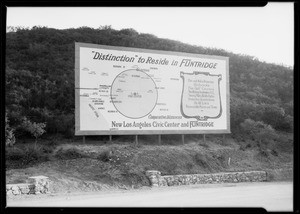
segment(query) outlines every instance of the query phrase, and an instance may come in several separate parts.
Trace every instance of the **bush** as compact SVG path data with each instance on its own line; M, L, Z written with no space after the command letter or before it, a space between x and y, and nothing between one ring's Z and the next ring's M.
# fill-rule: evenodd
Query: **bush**
M25 163L32 163L43 162L49 160L48 156L44 154L43 148L45 147L39 146L40 147L32 146L27 146L25 149Z
M196 163L200 166L205 169L211 170L211 168L207 161L206 157L203 155L199 153L197 153L194 157Z
M64 137L69 138L73 138L74 136L75 129L74 125L75 123L74 114L60 114L55 117L54 117L49 121L49 125L52 124L49 127L50 130L56 130L56 132L62 134Z
M14 133L14 129L12 129L9 125L9 120L6 112L5 117L5 144L6 146L10 146L10 147L14 145L16 141Z
M251 148L253 146L249 143L244 147L247 149Z
M268 152L264 150L261 149L258 154L265 158L268 158L269 156Z
M41 149L44 154L49 154L53 152L54 148L54 147L46 145L47 146L42 146L42 149Z
M56 152L55 157L59 159L65 160L70 159L75 159L87 157L86 155L82 154L79 150L75 148L70 148L72 149L65 149L67 150L60 149Z
M263 114L261 119L267 124L269 124L273 127L278 130L289 130L290 128L288 122L286 125L286 117L284 109L276 105L268 105L264 106L264 114Z
M271 140L277 139L278 137L278 136L272 126L266 124L260 121L255 121L250 119L246 119L243 123L240 124L241 127L244 132L253 139L257 141L261 144L262 142L266 142L267 143Z
M209 145L207 143L203 142L199 142L199 144L198 145L205 148L209 148Z
M112 151L110 150L106 150L108 151L104 151L96 158L101 161L106 162L110 161L112 158Z
M55 147L59 144L57 140L53 139L50 140L45 142L44 144L47 146L51 147Z
M13 167L10 168L24 168L43 162L50 160L48 156L44 154L43 147L36 147L31 145L27 145L29 146L26 146L22 149L18 148L14 149L8 149L6 152L6 158L8 165L12 164L9 162L14 162Z
M225 166L226 166L226 157L225 156L221 154L222 155L217 156L217 160L219 161L220 165Z
M22 122L21 127L28 132L34 137L35 137L35 147L37 142L38 137L39 137L45 133L45 129L44 128L46 127L46 123L38 123L32 122L25 117L24 117Z
M294 119L293 117L289 115L285 115L284 119L283 120L276 128L278 128L280 130L288 132L293 132L294 126Z
M278 153L274 148L271 152L272 155L277 156L278 156Z
M7 149L6 152L6 160L14 160L12 161L21 160L25 155L25 151L20 149Z

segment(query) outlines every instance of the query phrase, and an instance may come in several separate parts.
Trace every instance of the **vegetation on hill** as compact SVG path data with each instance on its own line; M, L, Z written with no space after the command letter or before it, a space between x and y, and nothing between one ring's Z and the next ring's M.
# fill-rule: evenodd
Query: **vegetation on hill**
M71 139L74 135L74 55L75 42L80 42L116 46L121 46L170 51L225 56L229 57L230 73L230 117L233 136L238 137L253 136L247 132L249 124L263 124L262 128L267 126L267 131L293 132L293 70L288 67L262 62L251 56L236 54L220 49L207 48L185 44L180 42L167 39L162 39L150 34L139 33L133 29L114 30L109 26L102 26L97 29L85 27L61 30L44 27L34 27L30 29L22 28L13 28L7 33L6 44L5 97L8 126L13 130L17 139L29 135L21 124L26 119L34 123L46 123L46 133L42 137L47 137L59 134ZM252 123L247 123L246 119L250 119Z

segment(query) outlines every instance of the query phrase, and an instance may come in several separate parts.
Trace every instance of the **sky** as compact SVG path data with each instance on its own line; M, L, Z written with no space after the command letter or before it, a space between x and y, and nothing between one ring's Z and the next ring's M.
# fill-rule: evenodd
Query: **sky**
M292 2L285 3L280 1L279 3L269 3L264 7L151 7L7 7L7 26L21 26L25 27L42 26L59 29L77 28L84 26L95 28L102 26L109 25L114 29L118 30L126 28L132 28L141 33L147 33L152 34L160 38L165 38L199 46L222 49L238 54L243 54L256 57L260 61L287 66L294 66L294 6Z

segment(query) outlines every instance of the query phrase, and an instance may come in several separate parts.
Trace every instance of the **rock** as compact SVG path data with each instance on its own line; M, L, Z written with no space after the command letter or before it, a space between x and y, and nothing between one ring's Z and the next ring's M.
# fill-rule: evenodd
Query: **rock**
M29 180L30 183L35 185L35 194L42 193L49 193L49 188L50 186L48 177L44 176L33 176L35 177L30 177Z
M6 192L7 195L12 195L13 194L11 189L7 189Z
M153 175L158 176L156 175L161 175L161 172L160 171L152 170L147 170L146 172L146 176L148 176L148 177Z
M27 186L29 185L20 185L19 187L21 194L28 194L30 191L29 187Z
M33 184L28 184L29 192L28 194L35 194L35 185Z
M20 190L19 190L18 186L14 186L11 188L12 192L13 195L17 195L21 194Z

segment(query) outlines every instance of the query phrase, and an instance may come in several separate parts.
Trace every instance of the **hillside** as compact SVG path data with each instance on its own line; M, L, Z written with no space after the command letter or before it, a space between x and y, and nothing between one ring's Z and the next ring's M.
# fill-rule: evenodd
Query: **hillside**
M232 134L240 133L240 124L246 120L261 121L278 131L293 132L293 70L290 68L258 61L255 57L231 53L224 50L207 48L189 45L176 41L158 38L154 35L139 33L132 29L115 30L107 26L96 29L85 27L74 29L59 30L43 27L34 27L30 29L17 28L7 34L6 47L6 80L5 84L6 109L10 126L16 129L16 138L26 136L26 132L19 127L24 117L33 122L47 122L46 136L59 134L69 138L74 136L74 42L81 42L108 45L183 52L201 54L225 56L229 56L231 126Z

